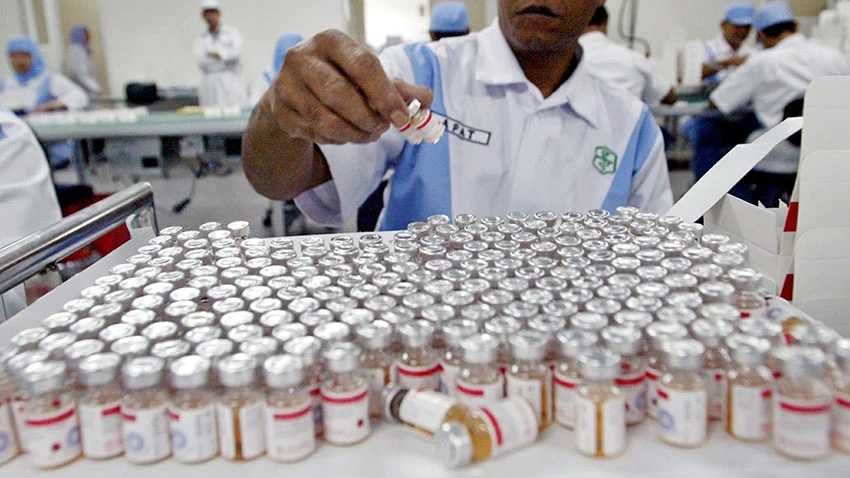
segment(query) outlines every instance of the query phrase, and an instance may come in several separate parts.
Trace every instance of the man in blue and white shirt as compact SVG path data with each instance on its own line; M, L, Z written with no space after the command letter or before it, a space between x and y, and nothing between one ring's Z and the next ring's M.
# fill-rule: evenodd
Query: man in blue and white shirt
M388 170L394 170L379 230L393 230L435 214L503 215L511 211L614 209L627 204L662 214L673 204L661 133L646 105L622 90L609 86L586 70L578 40L601 0L499 0L499 20L481 32L436 43L410 45L386 49L378 60L340 32L325 32L291 50L274 85L255 110L242 148L246 174L258 192L276 199L294 198L303 212L315 220L328 225L340 224L355 212ZM439 144L412 146L388 126L403 127L408 121L406 102L414 98L424 101L447 126L447 135Z

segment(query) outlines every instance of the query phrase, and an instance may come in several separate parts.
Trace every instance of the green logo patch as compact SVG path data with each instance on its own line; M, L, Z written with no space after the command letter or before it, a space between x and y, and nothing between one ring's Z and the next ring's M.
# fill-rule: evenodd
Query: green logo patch
M613 174L617 171L618 163L618 156L614 151L607 147L603 146L600 146L595 149L595 155L593 161L594 166L602 175Z

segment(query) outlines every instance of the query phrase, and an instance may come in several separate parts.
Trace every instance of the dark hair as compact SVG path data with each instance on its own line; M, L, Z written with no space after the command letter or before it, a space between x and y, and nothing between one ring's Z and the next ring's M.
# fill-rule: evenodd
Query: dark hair
M599 6L596 10L593 16L590 21L589 26L601 26L605 24L609 19L609 15L607 9L603 6Z
M795 33L797 28L797 23L794 21L790 21L781 23L765 28L762 32L765 36L773 38L778 37L786 32Z

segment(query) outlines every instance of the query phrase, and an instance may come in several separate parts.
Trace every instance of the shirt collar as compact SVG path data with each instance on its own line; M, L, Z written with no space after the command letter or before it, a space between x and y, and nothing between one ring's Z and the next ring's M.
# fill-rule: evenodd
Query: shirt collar
M785 38L776 44L774 48L784 48L797 46L805 42L806 42L806 37L800 33L796 33Z
M594 31L583 34L580 38L580 42L600 42L604 41L608 38L606 34L600 31Z

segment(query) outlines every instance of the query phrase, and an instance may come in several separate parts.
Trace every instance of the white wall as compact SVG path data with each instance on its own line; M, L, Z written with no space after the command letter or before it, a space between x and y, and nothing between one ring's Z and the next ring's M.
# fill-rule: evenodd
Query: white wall
M125 82L145 80L156 81L160 86L199 85L200 73L194 61L194 42L206 27L201 18L200 2L195 0L98 0L104 41L108 81L113 92L123 95ZM297 32L307 37L329 28L346 30L347 26L343 4L346 0L222 0L222 22L236 27L242 32L245 44L242 59L243 75L249 84L265 69L271 66L273 49L279 35L286 32Z
M376 49L385 45L388 36L400 36L404 42L412 42L425 41L429 39L428 33L430 22L430 14L428 6L428 0L365 0L365 18L366 40L369 45Z

